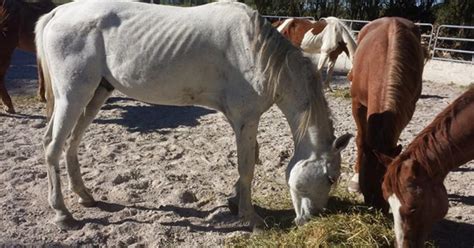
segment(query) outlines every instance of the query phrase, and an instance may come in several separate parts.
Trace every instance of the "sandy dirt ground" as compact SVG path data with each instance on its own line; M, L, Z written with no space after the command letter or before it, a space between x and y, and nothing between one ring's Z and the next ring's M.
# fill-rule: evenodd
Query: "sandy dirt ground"
M172 107L152 105L135 101L117 93L110 98L86 133L79 151L79 157L85 182L99 202L98 207L86 208L77 203L77 198L68 188L65 167L61 162L63 189L66 204L73 214L83 225L81 229L74 231L61 231L51 223L54 215L47 202L47 177L43 159L42 137L45 130L44 105L34 98L36 87L36 71L34 58L29 54L17 52L7 78L7 82L18 114L12 115L0 114L0 247L29 245L38 246L76 246L85 245L115 247L129 246L136 247L221 247L229 237L248 233L226 207L226 200L237 178L235 139L230 126L223 115L214 111L196 107ZM289 128L281 112L274 106L261 119L258 136L261 164L256 166L253 197L256 201L278 195L289 197L284 176L285 168L293 149ZM447 217L435 226L432 237L440 247L474 247L474 161L450 172L445 182L449 194L450 208ZM466 89L456 86L424 82L423 96L418 102L414 118L402 134L401 142L404 146L445 107ZM333 115L337 136L347 132L355 133L355 126L351 114L349 98L327 96ZM342 155L346 172L355 160L355 145L353 139ZM344 75L338 75L335 80L339 87L348 87ZM344 187L350 175L345 172L338 187ZM272 209L271 205L262 207Z

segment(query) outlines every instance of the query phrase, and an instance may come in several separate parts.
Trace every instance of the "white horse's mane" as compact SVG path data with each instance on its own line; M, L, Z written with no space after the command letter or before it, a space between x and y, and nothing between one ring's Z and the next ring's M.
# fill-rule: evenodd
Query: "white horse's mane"
M259 29L258 35L256 41L256 46L258 57L257 62L260 68L264 68L263 72L267 79L265 85L267 94L272 95L274 102L278 101L278 96L279 85L282 79L282 74L291 77L292 72L291 67L307 68L299 70L308 74L301 74L301 82L306 83L306 90L309 100L301 117L300 125L298 128L298 141L305 134L312 120L316 119L315 113L321 113L329 118L331 133L333 133L332 124L331 113L327 103L324 97L321 79L317 73L312 68L312 63L310 59L303 55L302 51L296 48L286 39L282 38L278 31L274 28L260 16L256 20L256 25Z

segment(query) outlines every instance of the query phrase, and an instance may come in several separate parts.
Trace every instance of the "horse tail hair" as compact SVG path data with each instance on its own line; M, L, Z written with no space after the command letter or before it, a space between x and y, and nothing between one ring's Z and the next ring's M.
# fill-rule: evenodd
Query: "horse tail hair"
M342 21L338 20L339 25L340 24L342 32L342 36L343 42L346 44L349 54L348 53L349 56L352 63L354 57L357 46L356 42L350 31L347 26L342 23Z
M341 30L342 42L344 42L347 48L347 52L345 48L344 51L350 58L351 62L352 62L357 48L357 44L353 35L351 31L339 18L330 16L331 17L320 18L320 20L324 20L325 21L329 24L330 23L336 27L337 29Z
M46 102L46 117L49 122L53 113L54 107L54 96L52 86L51 78L49 70L49 67L46 55L44 49L44 31L46 26L54 16L55 12L53 9L53 11L40 17L36 24L35 29L35 39L37 55L38 65L38 69L39 73L42 73L44 81L45 92Z
M289 18L291 19L286 19L281 25L277 27L277 30L281 33L283 33L286 29L290 27L294 20L294 18Z

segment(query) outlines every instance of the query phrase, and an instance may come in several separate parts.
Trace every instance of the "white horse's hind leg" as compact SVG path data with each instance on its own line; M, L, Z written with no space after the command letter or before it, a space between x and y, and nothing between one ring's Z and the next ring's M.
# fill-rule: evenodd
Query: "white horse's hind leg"
M59 157L61 153L61 148L58 148L57 142L54 144L52 144L53 139L54 113L53 113L52 117L49 123L48 122L47 130L44 136L43 143L47 168L48 182L48 199L50 206L54 209L56 213L55 222L67 223L67 226L75 226L74 220L72 216L65 206L61 190L61 185L59 171Z
M80 117L71 135L68 140L68 144L65 152L66 156L66 166L68 174L70 189L79 196L79 203L87 207L94 206L96 203L93 197L85 186L81 174L77 154L78 147L85 131L99 111L101 107L110 95L112 91L107 90L104 86L98 86L93 97Z
M60 156L67 138L76 124L87 103L90 99L94 90L93 85L80 82L65 81L62 85L64 88L56 90L55 93L58 92L58 96L55 95L55 109L49 125L44 139L45 147L45 154L49 183L49 200L50 206L56 211L55 223L62 229L67 229L76 228L78 224L67 209L64 203L61 187L59 165ZM60 92L66 88L68 91ZM67 84L69 87L65 87Z

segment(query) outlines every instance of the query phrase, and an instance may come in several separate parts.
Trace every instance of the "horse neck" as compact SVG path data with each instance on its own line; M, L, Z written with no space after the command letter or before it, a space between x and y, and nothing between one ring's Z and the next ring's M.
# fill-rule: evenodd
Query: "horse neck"
M450 171L468 162L474 158L474 142L471 141L474 139L474 133L473 128L468 119L464 120L464 124L468 126L456 126L460 124L456 122L463 119L462 117L455 117L448 127L442 128L434 124L432 124L417 137L407 149L410 154L425 170L432 178L438 178L442 181ZM453 132L464 132L471 135L465 135L453 133ZM447 134L447 129L452 135Z
M331 149L333 140L335 139L334 132L327 103L322 92L315 97L308 97L309 94L303 92L297 96L288 93L291 92L297 92L292 90L286 90L284 95L282 95L283 100L277 103L278 106L287 119L292 133L295 149L295 157L306 158L313 156L318 156L327 152ZM291 84L294 90L295 84ZM314 84L317 82L309 82Z

